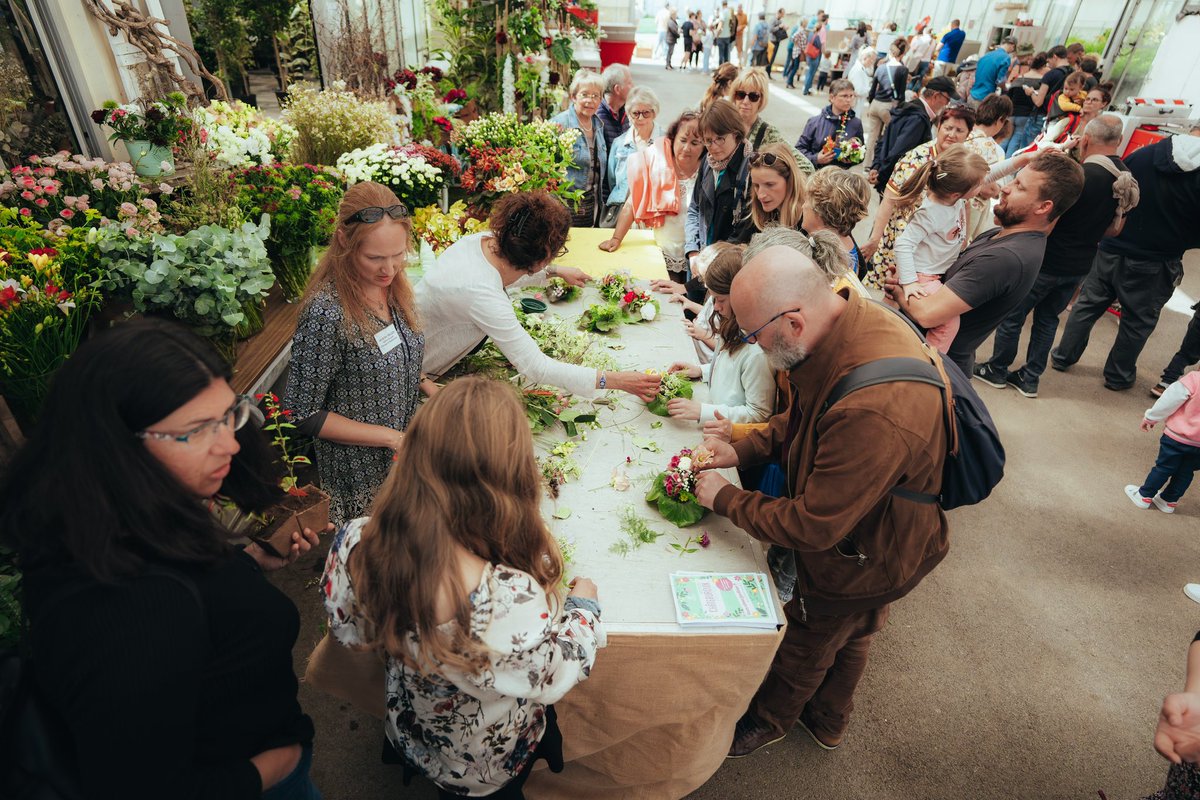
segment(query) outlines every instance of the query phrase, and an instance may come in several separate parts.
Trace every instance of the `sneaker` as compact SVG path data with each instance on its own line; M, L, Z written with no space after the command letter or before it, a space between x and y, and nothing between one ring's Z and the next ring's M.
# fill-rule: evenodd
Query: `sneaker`
M1150 394L1154 397L1161 397L1169 385L1166 381L1159 381L1155 386L1150 389Z
M1174 513L1176 509L1177 503L1164 500L1160 494L1153 496L1152 501L1153 505L1163 512L1170 514Z
M806 715L803 711L798 720L798 724L812 739L818 746L827 751L832 751L837 749L843 741L843 737L839 737L835 739L827 736L823 738L817 735L815 727L810 720L806 719Z
M1200 604L1200 584L1193 583L1185 584L1184 591L1185 595L1190 599Z
M727 754L727 758L743 758L764 747L784 739L787 734L776 734L769 725L757 717L753 712L748 710L736 723L733 741Z
M1023 396L1029 398L1036 398L1038 395L1038 383L1025 377L1021 371L1008 373L1007 383L1012 386Z
M974 366L973 376L978 378L986 384L995 388L1002 389L1006 387L1010 375L1006 369L1001 369L993 366L988 362Z
M1137 485L1128 485L1124 488L1126 494L1134 505L1143 510L1151 508L1152 500L1141 495L1139 489L1141 488Z

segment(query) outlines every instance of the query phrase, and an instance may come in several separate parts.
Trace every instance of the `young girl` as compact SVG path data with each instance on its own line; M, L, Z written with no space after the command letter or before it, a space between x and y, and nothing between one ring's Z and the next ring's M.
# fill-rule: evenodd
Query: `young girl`
M955 261L966 243L967 214L966 201L989 176L989 168L984 158L957 144L925 163L904 185L897 202L898 208L910 205L925 196L903 232L897 237L894 247L898 278L907 298L932 294L942 288L941 277ZM947 351L959 328L958 317L927 331L926 340L943 354Z
M345 646L378 650L387 656L387 737L409 765L438 784L441 799L465 795L517 799L537 757L561 766L561 742L551 704L588 676L598 649L606 644L594 583L577 577L564 603L558 589L564 570L562 555L540 515L541 481L524 412L511 386L473 376L455 381L434 395L416 414L397 453L401 468L393 469L368 517L351 521L335 535L322 583L333 636Z
M1152 504L1165 513L1174 513L1177 503L1192 482L1195 471L1200 469L1200 371L1193 371L1184 375L1181 379L1167 387L1151 409L1146 411L1141 426L1142 431L1151 431L1158 422L1165 420L1165 430L1160 440L1160 450L1155 464L1148 474L1142 486L1130 485L1125 487L1126 493L1137 507L1147 509Z
M703 403L685 398L675 398L668 402L668 410L672 417L704 423L718 418L716 414L735 423L764 422L774 411L775 383L764 353L757 345L744 343L730 304L729 295L732 280L741 267L743 250L742 246L727 246L718 253L704 274L704 282L712 299L712 314L709 325L718 335L717 348L710 363L701 366L679 361L671 365L670 372L685 372L691 379L703 379L710 388L709 402Z

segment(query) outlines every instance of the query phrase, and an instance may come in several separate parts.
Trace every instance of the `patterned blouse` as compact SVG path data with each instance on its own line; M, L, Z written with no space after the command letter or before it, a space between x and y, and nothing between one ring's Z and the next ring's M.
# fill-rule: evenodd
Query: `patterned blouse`
M553 617L546 594L531 576L508 566L487 564L472 596L471 636L491 649L490 663L478 675L442 667L438 673L424 674L388 657L386 735L407 760L447 792L477 796L492 793L518 775L536 751L545 729L545 706L554 703L589 675L599 649L607 643L596 602L570 596ZM359 614L346 564L367 520L352 520L334 536L322 582L333 637L351 648L366 643L365 621ZM417 654L418 640L410 634L411 653Z
M903 232L911 218L927 194L923 193L915 201L905 208L893 212L882 234L878 248L872 258L863 280L866 285L882 289L889 270L896 266L894 246L897 237ZM887 188L894 193L899 193L906 182L925 163L936 156L936 141L928 141L905 153L897 162Z
M333 412L355 421L404 430L416 409L424 347L424 334L413 332L399 313L392 311L392 321L400 335L400 342L384 355L373 332L362 337L351 337L344 324L344 310L332 285L315 296L301 312L293 339L291 361L285 404L301 423L314 415ZM344 445L318 438L315 442L317 462L323 488L331 495L331 520L338 525L364 514L393 464L393 452L387 448ZM387 322L372 316L381 331Z

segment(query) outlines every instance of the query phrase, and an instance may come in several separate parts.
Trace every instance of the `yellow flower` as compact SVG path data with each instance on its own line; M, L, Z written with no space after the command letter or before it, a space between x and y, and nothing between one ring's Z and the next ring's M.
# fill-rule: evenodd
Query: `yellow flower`
M27 256L30 263L38 273L45 272L50 265L53 258L54 257L43 253L34 254L32 253Z
M24 289L28 289L32 286L33 282L32 278L28 275L22 274L19 279L21 284Z

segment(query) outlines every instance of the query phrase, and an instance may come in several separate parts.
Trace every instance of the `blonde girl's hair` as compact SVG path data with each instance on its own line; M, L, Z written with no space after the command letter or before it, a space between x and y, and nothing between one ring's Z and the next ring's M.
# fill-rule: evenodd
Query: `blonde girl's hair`
M487 665L489 652L471 633L472 607L467 596L477 587L466 585L459 570L459 547L493 564L512 567L531 575L549 598L549 615L559 613L558 587L565 568L560 550L540 514L542 482L524 409L511 385L474 376L454 380L423 405L414 416L397 453L397 461L373 505L370 518L348 562L359 611L367 621L369 644L413 668L427 672L444 666L477 673ZM438 596L451 598L452 612L449 620L437 618ZM412 653L410 636L415 636L418 652Z
M703 276L703 282L710 293L729 296L733 279L742 268L745 245L725 244L713 258ZM731 311L728 317L721 316L714 309L709 321L710 329L718 333L722 340L721 349L730 354L735 353L744 345L736 318Z
M806 187L807 203L814 213L830 228L842 236L849 236L857 224L868 215L871 199L871 188L865 177L858 173L846 170L822 169L809 178Z
M903 185L896 202L898 206L903 208L918 202L926 189L933 194L945 198L955 194L965 194L986 178L989 168L984 158L960 144L956 144L928 160Z
M805 182L795 159L792 147L784 143L774 143L763 146L750 159L751 178L755 169L770 169L784 179L788 187L788 194L778 210L769 214L762 209L756 193L752 192L751 209L751 217L756 229L762 230L771 225L776 224L789 228L796 228L801 222L805 197ZM775 158L763 158L769 155Z
M732 88L732 84L738 77L738 69L734 64L727 62L716 69L709 86L700 105L700 109L703 113L715 100L728 97Z
M1065 78L1062 90L1068 92L1072 90L1083 90L1086 86L1087 79L1091 76L1081 70L1075 70Z
M364 208L375 207L387 208L402 203L390 188L375 182L363 182L354 185L346 192L338 210L336 229L309 282L303 301L306 307L320 291L333 287L344 311L344 324L350 336L364 339L374 334L379 324L373 320L354 262L356 256L366 236L380 225L398 225L405 230L408 251L412 252L414 243L411 216L392 219L387 213L376 223L349 221L352 216ZM412 286L402 269L390 285L388 300L389 307L399 313L412 331L420 330L420 324Z

